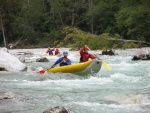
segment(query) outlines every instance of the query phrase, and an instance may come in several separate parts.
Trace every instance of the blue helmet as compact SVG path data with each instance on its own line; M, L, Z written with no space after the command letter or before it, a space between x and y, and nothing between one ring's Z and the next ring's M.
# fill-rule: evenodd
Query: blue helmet
M68 54L68 52L66 51L64 51L63 54Z

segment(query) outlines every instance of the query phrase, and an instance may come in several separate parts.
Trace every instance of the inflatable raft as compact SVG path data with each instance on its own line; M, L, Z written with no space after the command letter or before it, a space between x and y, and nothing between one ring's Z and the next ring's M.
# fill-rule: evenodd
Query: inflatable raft
M47 69L47 72L50 73L69 73L84 74L89 74L98 73L100 70L102 65L102 61L101 61L97 59L92 59L94 60L90 60L86 62L74 64L65 66L58 67L52 68Z

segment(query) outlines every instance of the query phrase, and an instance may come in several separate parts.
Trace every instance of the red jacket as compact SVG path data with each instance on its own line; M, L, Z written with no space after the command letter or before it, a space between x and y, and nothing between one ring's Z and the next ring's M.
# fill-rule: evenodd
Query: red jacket
M60 53L60 52L58 48L55 48L55 55L61 54Z
M55 48L55 52L60 53L59 49L57 48Z
M81 58L80 59L80 63L83 62L85 62L89 60L89 58L94 59L96 58L93 54L87 53L84 52L85 48L86 47L84 47L80 49L80 54Z

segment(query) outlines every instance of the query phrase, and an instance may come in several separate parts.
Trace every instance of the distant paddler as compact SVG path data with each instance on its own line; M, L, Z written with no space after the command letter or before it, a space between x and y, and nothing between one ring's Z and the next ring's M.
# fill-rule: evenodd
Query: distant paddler
M49 56L53 56L53 54L54 48L50 48L50 46L48 46L48 50L45 52L49 54Z
M60 52L58 48L54 48L53 54L56 56L60 56Z

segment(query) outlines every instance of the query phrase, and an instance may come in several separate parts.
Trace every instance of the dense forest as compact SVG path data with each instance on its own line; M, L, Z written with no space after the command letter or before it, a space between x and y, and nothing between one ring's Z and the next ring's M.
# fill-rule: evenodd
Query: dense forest
M44 47L47 47L48 45L61 47L62 46L78 48L85 44L89 45L93 49L97 49L105 47L107 48L111 48L117 45L117 42L108 40L108 38L120 39L131 40L144 41L150 43L150 0L0 0L0 46L8 47L8 44L12 43L16 43L18 48ZM129 47L138 47L132 43Z

